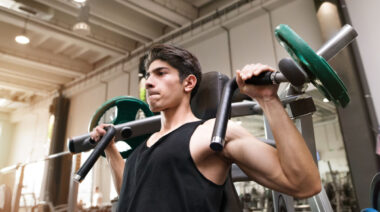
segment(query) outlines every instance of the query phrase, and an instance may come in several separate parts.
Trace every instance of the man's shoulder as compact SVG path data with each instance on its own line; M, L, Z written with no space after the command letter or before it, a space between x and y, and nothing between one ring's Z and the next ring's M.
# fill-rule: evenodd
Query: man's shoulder
M245 134L245 133L247 130L238 123L232 120L229 120L227 125L226 138L224 139L228 140L235 139L233 138L239 137L240 133ZM215 123L216 119L214 118L206 120L205 120L203 124L200 125L194 133L196 134L194 135L199 135L202 137L206 137L210 140L211 138Z
M200 127L205 129L206 130L211 128L211 130L213 129L215 124L216 118L212 118L212 119L205 120L204 123L199 126ZM227 129L232 128L237 130L243 128L241 125L234 121L230 120L228 120L228 122Z
M205 120L201 121L204 123L199 124L192 135L192 139L196 139L198 141L202 140L202 142L201 143L205 142L203 140L210 140L213 128L215 121L215 119L207 119L209 120Z

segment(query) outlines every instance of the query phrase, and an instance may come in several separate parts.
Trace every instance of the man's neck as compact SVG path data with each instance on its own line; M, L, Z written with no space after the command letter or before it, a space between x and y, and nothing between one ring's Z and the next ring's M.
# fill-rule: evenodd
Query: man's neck
M176 108L172 108L161 112L161 128L160 132L162 133L166 133L171 131L186 123L199 120L193 113L189 104L185 105L181 105Z

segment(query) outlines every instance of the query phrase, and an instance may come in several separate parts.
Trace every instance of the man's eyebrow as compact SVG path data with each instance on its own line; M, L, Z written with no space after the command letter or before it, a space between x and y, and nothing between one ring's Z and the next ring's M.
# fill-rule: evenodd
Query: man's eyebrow
M152 70L147 72L147 74L150 74L151 73L160 71L164 69L168 69L168 67L163 66L159 66L161 67L158 67Z

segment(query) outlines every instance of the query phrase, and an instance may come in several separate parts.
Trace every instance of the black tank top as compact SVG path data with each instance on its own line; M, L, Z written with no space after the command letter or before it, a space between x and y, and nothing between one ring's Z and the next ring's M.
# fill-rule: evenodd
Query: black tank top
M189 148L190 138L195 130L203 121L192 122L187 123L162 137L152 147L147 147L146 142L137 147L127 160L125 167L122 186L120 193L118 212L218 212L221 210L224 185L218 185L207 179L199 172L191 156Z

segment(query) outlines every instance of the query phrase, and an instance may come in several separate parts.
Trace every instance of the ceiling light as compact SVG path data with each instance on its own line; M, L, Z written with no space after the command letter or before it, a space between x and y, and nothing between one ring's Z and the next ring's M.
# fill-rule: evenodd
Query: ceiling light
M26 28L28 19L26 19L25 22L23 29L21 34L16 36L15 39L16 42L20 44L25 45L29 43L30 41L30 40L26 35Z
M73 0L78 3L82 3L86 2L86 0Z
M89 25L85 22L80 22L76 23L73 27L73 31L78 34L84 36L90 35L91 33L91 29Z
M73 31L78 34L82 36L86 36L91 34L91 28L88 21L89 17L89 5L87 4L85 5L83 5L80 9L78 17L78 21L73 27Z
M9 102L7 99L1 98L0 99L0 107L6 106Z
M30 41L30 40L27 36L23 35L18 35L15 37L15 41L20 44L25 45L29 43Z

